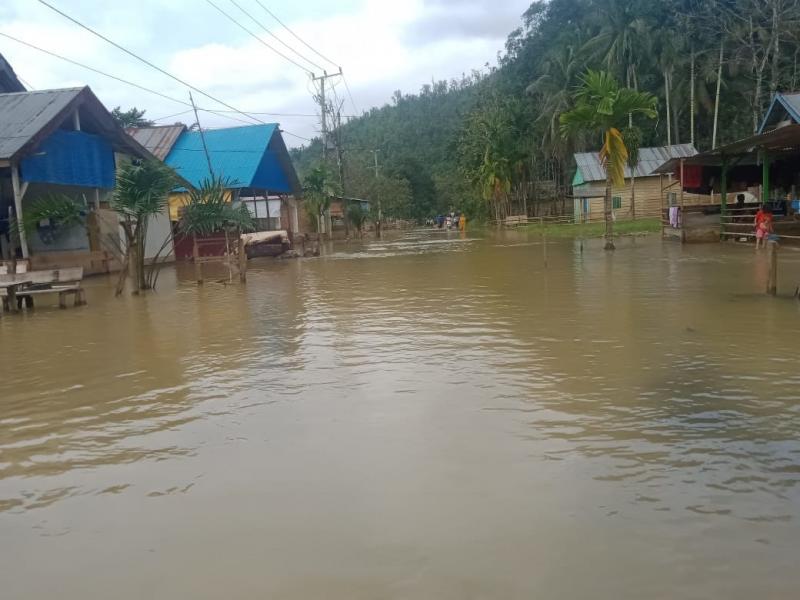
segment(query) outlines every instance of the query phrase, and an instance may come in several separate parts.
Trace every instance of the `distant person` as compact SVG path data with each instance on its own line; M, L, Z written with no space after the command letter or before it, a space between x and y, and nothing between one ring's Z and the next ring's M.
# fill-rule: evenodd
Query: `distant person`
M462 213L459 218L459 230L463 232L466 228L466 218L465 214Z
M769 237L773 231L773 215L768 205L764 204L756 214L754 221L756 240L756 247L757 251L760 247L765 247Z

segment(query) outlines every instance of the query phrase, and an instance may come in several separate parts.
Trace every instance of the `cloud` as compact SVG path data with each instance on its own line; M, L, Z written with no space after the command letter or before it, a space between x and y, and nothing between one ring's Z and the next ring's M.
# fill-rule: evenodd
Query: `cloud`
M399 3L382 0L308 0L303 3L289 3L273 10L300 36L321 53L343 67L359 111L388 102L394 89L412 92L431 79L449 79L493 61L508 32L515 28L529 1L517 0L460 2L456 0L405 0ZM244 111L313 115L317 111L308 74L272 52L230 22L204 2L193 0L140 0L135 3L109 3L105 0L57 3L66 12L197 87ZM188 102L187 88L140 63L31 0L6 0L0 8L1 31L178 99ZM182 112L185 106L117 82L0 38L0 49L19 74L37 89L89 84L105 105L146 108L148 117L156 118ZM337 70L292 37L259 8L253 0L237 0L277 36L331 73ZM262 120L277 121L286 129L304 137L316 136L319 125L315 117L272 117L265 115ZM344 113L355 112L341 81L331 80L330 96L346 102ZM218 127L240 124L230 118L209 113L200 113L204 126ZM204 108L227 109L195 94L195 101ZM247 18L225 2L217 2L248 25ZM274 46L281 47L250 21L249 26Z
M511 2L501 2L489 0L474 0L468 3L458 0L424 0L421 17L407 29L404 37L410 43L428 44L450 39L469 40L483 40L502 41L519 24L520 16L527 3Z

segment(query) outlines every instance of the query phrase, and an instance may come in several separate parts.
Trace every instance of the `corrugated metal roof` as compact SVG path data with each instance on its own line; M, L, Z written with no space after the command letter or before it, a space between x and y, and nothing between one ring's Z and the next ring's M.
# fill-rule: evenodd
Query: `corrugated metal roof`
M795 118L800 114L800 93L795 92L793 93L779 93L780 98L784 101L786 107L792 111Z
M126 133L132 137L160 160L164 161L180 136L187 128L183 125L174 125L138 128L127 128Z
M38 133L45 127L79 95L84 88L71 88L67 89L0 94L0 159L9 160Z
M795 92L793 93L776 93L758 131L759 134L771 130L782 125L782 119L788 116L789 122L800 123L800 93Z
M690 144L677 145L658 147L641 148L639 152L639 163L636 169L635 177L641 177L653 176L659 167L672 158L684 158L696 155L698 151ZM600 161L598 152L590 153L576 153L574 157L584 183L599 181L604 181L607 177ZM631 170L626 166L625 171L625 178L631 177Z
M282 151L269 149L274 135L279 131L277 123L203 131L215 176L231 179L230 189L249 188L264 189L270 191L292 193L291 174L286 172L284 157L278 156L279 152L286 153L284 145ZM183 131L164 161L193 186L198 186L210 176L209 169L200 133L195 131Z

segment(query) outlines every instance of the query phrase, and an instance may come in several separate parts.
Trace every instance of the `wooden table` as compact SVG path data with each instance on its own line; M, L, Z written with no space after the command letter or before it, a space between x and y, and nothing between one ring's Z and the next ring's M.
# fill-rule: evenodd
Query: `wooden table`
M10 275L8 276L0 276L0 290L6 289L7 295L7 301L9 309L9 312L14 313L18 312L17 299L17 292L23 289L27 286L32 283L32 279L23 275ZM2 314L2 309L0 309L0 314Z

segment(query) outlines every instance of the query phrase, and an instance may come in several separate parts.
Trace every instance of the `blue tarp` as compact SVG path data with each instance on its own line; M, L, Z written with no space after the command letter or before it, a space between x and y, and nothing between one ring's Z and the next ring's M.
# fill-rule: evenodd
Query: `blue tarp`
M34 153L21 161L21 179L33 183L45 183L86 187L112 189L115 184L115 167L114 152L108 141L101 137L83 132L58 130L49 136Z

